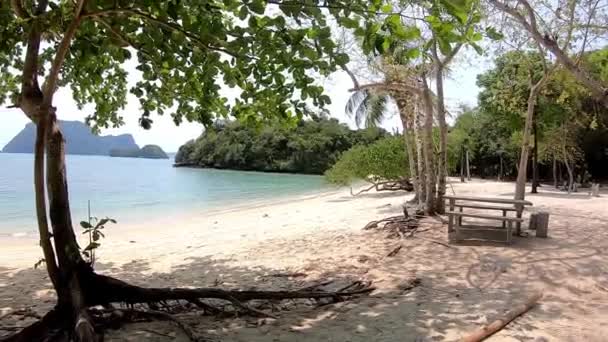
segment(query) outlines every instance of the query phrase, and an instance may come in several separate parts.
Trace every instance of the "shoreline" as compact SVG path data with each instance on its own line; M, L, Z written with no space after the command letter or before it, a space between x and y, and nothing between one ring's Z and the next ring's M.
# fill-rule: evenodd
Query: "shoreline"
M124 241L131 243L137 243L136 237L149 235L151 243L160 241L160 235L166 233L166 227L172 227L181 226L176 230L172 230L173 233L190 234L202 233L207 228L215 229L214 225L219 223L224 218L228 217L229 220L249 215L254 212L263 212L260 217L265 218L266 212L272 213L298 207L304 202L318 202L348 193L347 187L334 188L310 190L304 193L278 196L274 198L250 200L246 200L241 203L223 204L210 208L190 209L176 215L170 215L162 218L158 216L148 221L144 216L136 220L130 219L127 224L119 221L116 225L112 224L106 225L107 238L101 240L101 243L124 246ZM19 233L0 234L0 243L4 252L0 256L0 266L15 266L17 269L27 267L26 258L33 260L30 264L38 260L37 254L42 254L39 250L37 233ZM84 237L78 236L79 230L78 221L74 220L73 224L81 246L86 244ZM200 226L208 226L204 228Z
M296 194L279 195L275 198L267 199L263 198L251 200L252 199L245 199L222 203L217 205L198 209L194 208L184 209L177 210L177 214L171 214L168 218L182 220L200 216L195 212L198 210L205 211L205 215L217 215L239 211L259 208L316 198L321 196L334 194L340 192L343 187L337 187L329 185L327 189L321 189L311 190ZM32 240L38 238L37 232L34 227L30 232L21 231L13 232L2 232L0 229L0 243L13 239L17 241L22 240ZM117 219L119 227L122 222L126 222L125 226L134 226L133 221L138 219L136 216L125 219ZM78 224L80 221L73 218L74 228L77 232L79 228ZM168 219L160 220L155 217L154 221L164 221Z

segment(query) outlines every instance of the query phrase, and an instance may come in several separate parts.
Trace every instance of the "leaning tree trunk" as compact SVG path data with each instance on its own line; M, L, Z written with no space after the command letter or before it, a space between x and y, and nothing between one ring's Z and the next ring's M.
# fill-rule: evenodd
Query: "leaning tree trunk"
M433 107L430 89L429 89L425 76L423 79L424 88L423 93L423 100L425 109L424 132L424 142L423 146L425 166L426 172L425 176L426 180L426 190L425 213L427 215L433 215L436 211L436 173L434 165L433 131Z
M442 214L445 212L445 203L443 198L446 192L447 172L447 138L448 130L446 120L444 97L443 74L443 65L436 63L436 77L437 103L438 111L437 116L440 130L438 166L437 203L436 207L438 212Z
M416 151L417 169L419 189L418 188L419 194L418 196L419 200L419 206L422 207L426 204L426 167L424 155L423 150L424 149L423 134L424 129L422 120L424 113L417 105L416 107L414 129L414 135Z
M527 109L523 137L522 146L518 169L514 199L519 200L525 199L525 189L527 177L527 169L529 156L531 131L537 99L539 91L547 76L546 72L540 81L535 84L530 86L530 91L527 103Z

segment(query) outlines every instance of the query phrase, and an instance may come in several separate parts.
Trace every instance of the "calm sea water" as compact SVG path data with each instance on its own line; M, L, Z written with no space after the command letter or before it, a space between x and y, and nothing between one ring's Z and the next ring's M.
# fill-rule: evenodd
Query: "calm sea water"
M207 210L233 205L239 205L267 200L272 200L285 196L310 193L328 187L321 176L314 176L201 169L175 168L171 166L172 160L160 160L67 155L67 167L71 207L74 223L87 218L87 201L91 201L92 215L103 217L107 216L117 219L119 223L160 219L172 215L190 215L194 212L202 214ZM36 233L36 227L33 185L33 154L8 154L0 153L0 235L19 235Z

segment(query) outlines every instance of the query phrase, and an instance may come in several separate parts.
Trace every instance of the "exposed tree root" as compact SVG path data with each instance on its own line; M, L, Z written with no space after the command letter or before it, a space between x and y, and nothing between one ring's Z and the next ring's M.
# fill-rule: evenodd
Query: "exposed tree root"
M266 300L309 299L318 300L325 299L323 305L344 300L351 297L371 293L375 289L366 283L355 282L336 291L322 291L317 289L332 282L324 282L293 291L255 291L225 290L217 288L145 288L129 284L117 279L97 274L91 271L81 270L77 277L82 293L77 293L80 305L74 305L69 309L54 309L35 323L17 333L2 340L3 342L40 341L50 342L75 340L83 342L98 342L101 338L98 333L105 327L140 318L167 320L175 323L194 341L203 341L191 331L191 329L170 315L178 306L182 311L187 309L182 303L189 303L193 306L213 315L231 312L236 315L241 314L276 318L275 316L250 306L244 303L253 300ZM234 308L229 312L209 302L227 302ZM127 304L130 309L114 309L111 303ZM172 308L168 302L176 303ZM99 306L108 308L100 311ZM135 310L135 305L143 309ZM67 317L76 317L72 321ZM108 312L115 313L108 316ZM123 313L117 316L118 311Z
M363 229L366 230L376 230L386 232L388 233L387 238L405 238L412 237L416 231L419 225L417 219L413 217L406 217L400 215L379 220L368 223Z
M413 185L409 179L402 179L398 180L382 181L376 180L372 180L370 186L355 193L354 194L353 190L351 186L350 192L352 196L356 196L373 190L378 191L397 191L401 190L408 191L413 191Z

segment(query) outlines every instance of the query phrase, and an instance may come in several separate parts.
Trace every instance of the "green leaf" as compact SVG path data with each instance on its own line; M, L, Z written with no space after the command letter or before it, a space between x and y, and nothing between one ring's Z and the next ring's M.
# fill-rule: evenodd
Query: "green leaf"
M483 55L484 50L483 49L482 47L475 43L473 43L471 42L470 44L475 50L479 55Z
M242 7L241 5L238 16L240 20L245 20L249 14L249 12L247 8L247 6L243 5Z
M486 35L491 39L496 41L498 40L502 40L504 37L504 35L495 28L491 26L487 27L486 28Z
M447 12L457 19L461 24L465 24L468 17L468 13L470 5L469 1L465 0L440 0L440 3L446 8Z
M93 227L89 222L85 221L81 221L80 224L81 227L86 229L93 228Z
M249 4L249 8L255 13L260 14L264 14L265 10L265 6L263 1L259 0L254 0Z
M392 12L393 7L392 6L391 4L386 4L381 7L381 11L384 13L388 13Z
M85 247L84 251L90 251L96 249L100 246L100 244L96 242L91 242Z

